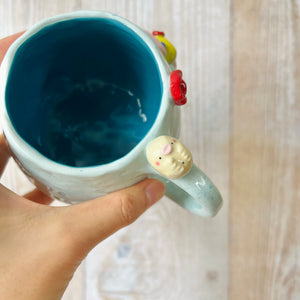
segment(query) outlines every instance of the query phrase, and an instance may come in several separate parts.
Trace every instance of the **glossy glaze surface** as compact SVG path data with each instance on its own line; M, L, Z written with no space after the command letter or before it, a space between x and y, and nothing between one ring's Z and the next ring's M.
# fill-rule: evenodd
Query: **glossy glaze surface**
M59 22L45 27L20 46L15 55L8 80L6 93L8 112L17 130L24 140L45 156L57 162L71 166L82 167L99 165L111 162L125 155L137 145L153 125L158 113L162 96L162 83L155 59L144 41L130 29L114 20L106 19L81 18Z

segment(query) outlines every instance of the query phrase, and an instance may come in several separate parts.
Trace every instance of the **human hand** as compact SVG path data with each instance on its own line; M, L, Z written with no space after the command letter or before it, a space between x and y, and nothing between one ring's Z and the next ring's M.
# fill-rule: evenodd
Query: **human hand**
M121 228L132 223L148 208L163 196L165 189L162 183L153 179L147 179L133 186L90 201L66 207L53 207L47 206L53 200L41 192L36 190L22 197L14 193L0 184L0 294L3 299L41 300L56 300L61 298L76 269L91 249L100 242ZM11 154L10 153L3 135L0 135L0 177ZM0 62L8 47L20 34L0 40Z

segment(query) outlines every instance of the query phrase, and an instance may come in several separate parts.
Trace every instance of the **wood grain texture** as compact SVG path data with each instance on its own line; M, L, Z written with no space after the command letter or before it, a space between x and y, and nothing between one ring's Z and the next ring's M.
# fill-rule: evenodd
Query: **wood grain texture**
M146 29L164 30L167 37L175 44L178 51L177 66L184 72L184 78L188 85L188 104L182 107L182 140L191 149L195 161L213 180L219 188L224 198L224 207L215 219L205 220L186 212L166 198L149 210L134 224L120 231L95 248L78 270L62 300L136 299L175 300L241 300L295 300L300 298L300 234L299 230L300 202L300 6L300 0L201 0L148 0L56 0L50 1L28 0L0 0L0 37L25 29L43 18L64 12L82 9L107 10L124 17ZM11 161L4 178L4 183L20 193L25 193L31 186Z
M300 64L299 47L299 7L299 1L268 1L234 1L233 85L232 154L231 168L232 172L230 220L231 235L230 252L230 299L263 299L299 299L300 295L299 243L300 189L300 101L299 68Z
M89 278L95 278L93 282L86 282L87 285L94 288L87 289L87 300L106 299L227 299L228 275L228 207L229 171L230 77L230 1L173 1L171 6L169 1L107 1L83 0L82 9L102 9L111 11L128 19L147 30L164 30L167 36L176 46L178 52L177 67L183 70L184 78L188 84L188 104L182 108L182 140L191 149L196 163L213 178L224 196L225 204L219 216L212 220L204 220L181 209L166 199L157 205L129 229L118 233L118 242L111 238L94 250L87 262L87 274ZM130 249L130 254L118 261L116 257L123 247ZM115 285L105 279L110 275L116 279ZM98 293L94 292L97 287Z

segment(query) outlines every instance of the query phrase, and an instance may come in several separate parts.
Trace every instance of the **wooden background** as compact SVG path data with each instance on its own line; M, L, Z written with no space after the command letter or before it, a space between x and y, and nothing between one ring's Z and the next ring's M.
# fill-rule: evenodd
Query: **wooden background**
M219 188L224 198L224 206L216 218L208 220L192 215L165 198L145 214L133 225L120 231L95 248L79 268L64 296L63 300L134 299L225 300L300 299L300 73L300 0L163 0L109 0L53 0L49 1L29 0L0 0L0 37L24 30L39 20L55 14L82 9L107 10L118 14L149 30L164 30L167 37L176 45L178 52L177 66L184 71L184 77L188 85L188 104L182 108L182 140L192 151L195 161L213 180ZM11 161L3 182L20 193L31 187Z

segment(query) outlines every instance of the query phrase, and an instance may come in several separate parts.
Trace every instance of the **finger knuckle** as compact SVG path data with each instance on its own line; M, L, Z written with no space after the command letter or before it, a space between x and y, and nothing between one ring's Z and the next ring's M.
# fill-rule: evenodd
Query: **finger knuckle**
M129 195L125 194L120 196L120 212L122 224L125 226L130 224L134 222L137 218L136 213L134 202L134 199Z

